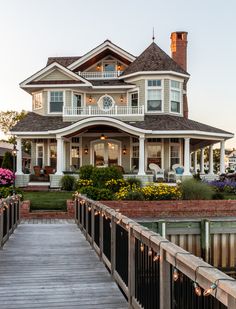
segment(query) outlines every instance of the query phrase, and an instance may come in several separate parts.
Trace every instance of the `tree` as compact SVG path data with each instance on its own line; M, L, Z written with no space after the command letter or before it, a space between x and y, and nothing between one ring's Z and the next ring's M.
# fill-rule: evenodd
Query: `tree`
M0 128L5 134L9 132L11 129L11 128L15 126L19 120L23 119L26 115L26 111L16 112L18 111L5 111L7 112L1 111L0 114Z
M13 160L12 155L11 153L7 151L8 152L5 152L2 163L2 168L4 168L8 169L13 170Z

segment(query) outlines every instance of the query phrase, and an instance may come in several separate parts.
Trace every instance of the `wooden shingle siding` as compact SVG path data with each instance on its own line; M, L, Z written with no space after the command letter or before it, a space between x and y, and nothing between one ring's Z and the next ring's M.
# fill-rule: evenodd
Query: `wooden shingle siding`
M55 70L42 78L37 79L37 80L48 81L65 80L73 80L73 79L64 74L58 70L57 69Z

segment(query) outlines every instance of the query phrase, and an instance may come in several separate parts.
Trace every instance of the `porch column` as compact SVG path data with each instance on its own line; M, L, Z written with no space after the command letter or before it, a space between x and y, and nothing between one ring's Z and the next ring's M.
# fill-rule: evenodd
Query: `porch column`
M220 172L221 174L225 173L225 164L224 160L225 154L225 141L221 141L220 144Z
M138 175L145 175L145 145L144 141L145 143L145 138L144 136L140 136L139 139L139 168Z
M200 158L200 174L205 174L204 167L204 148L201 149Z
M17 144L16 146L17 152L17 157L16 160L17 158L16 166L17 164L16 173L14 174L18 175L22 175L23 174L22 169L22 140L21 138L17 138L16 140Z
M213 145L210 145L209 148L209 174L212 175L214 174L213 167Z
M194 154L194 159L193 157L194 161L194 172L197 173L197 151L195 151Z
M64 142L62 138L60 137L61 138L57 138L57 170L56 175L62 175L63 167L64 169Z
M190 138L184 138L184 171L183 175L191 175L190 170Z

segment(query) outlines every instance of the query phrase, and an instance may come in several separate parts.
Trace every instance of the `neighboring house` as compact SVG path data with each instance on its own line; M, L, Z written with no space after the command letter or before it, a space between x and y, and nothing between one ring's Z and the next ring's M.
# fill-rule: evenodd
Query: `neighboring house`
M236 150L233 150L230 154L229 153L227 157L228 161L228 166L230 170L232 170L236 171Z
M13 144L6 142L0 142L0 168L2 165L3 159L6 152L8 152L12 153L13 148ZM30 167L30 155L27 153L23 152L22 157L22 169L24 172L28 172Z
M171 36L171 43L172 59L153 42L137 57L107 40L84 55L79 57L50 57L45 68L28 78L20 84L21 88L32 95L32 111L12 129L12 133L17 137L17 148L21 149L21 139L29 139L32 143L32 166L50 166L55 168L56 173L51 176L51 181L55 187L64 172L87 164L99 166L121 165L127 173L134 170L142 179L146 179L150 163L156 163L167 172L171 170L173 164L178 163L184 165L184 176L190 175L190 154L194 153L196 167L196 151L209 146L210 158L209 171L213 174L212 146L220 141L222 150L221 171L223 171L224 142L234 134L188 119L187 84L190 76L187 72L187 32L173 32ZM21 151L18 155L17 178L18 184L25 185L29 179L22 174L21 163Z

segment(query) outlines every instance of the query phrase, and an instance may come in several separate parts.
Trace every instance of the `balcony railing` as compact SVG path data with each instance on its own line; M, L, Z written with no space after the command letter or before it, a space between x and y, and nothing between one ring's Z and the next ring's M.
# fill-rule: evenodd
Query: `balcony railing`
M80 72L79 70L78 75L79 75L87 79L112 79L117 78L121 75L123 71L113 71L91 72Z
M63 116L76 116L80 117L91 116L141 116L144 115L144 106L133 107L127 106L115 106L111 109L103 110L96 106L89 106L85 107L78 108L68 107L64 107L63 112Z

